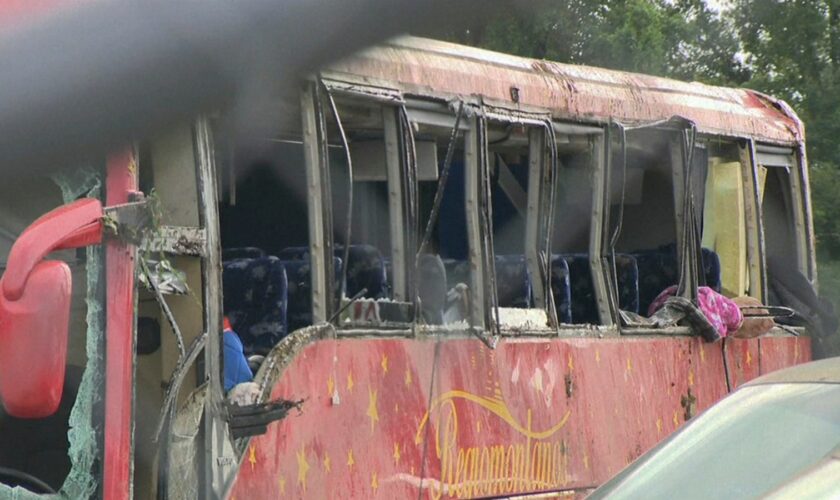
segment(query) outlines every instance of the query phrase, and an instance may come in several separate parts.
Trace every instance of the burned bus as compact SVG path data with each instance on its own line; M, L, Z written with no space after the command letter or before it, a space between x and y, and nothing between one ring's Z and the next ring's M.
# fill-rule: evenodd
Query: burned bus
M400 38L351 56L301 81L299 94L275 97L277 133L269 137L233 137L223 112L163 131L101 161L49 179L25 179L0 185L5 259L0 306L0 394L4 405L0 438L0 496L20 497L53 492L76 498L310 498L388 497L457 498L586 493L737 386L763 373L809 360L817 349L814 322L778 318L753 338L709 338L709 318L695 313L701 292L729 299L751 297L752 311L767 314L797 305L784 285L792 274L814 292L817 276L803 125L785 103L756 92L517 57L432 40ZM223 321L235 331L254 380L227 389L225 365L231 366ZM670 316L655 311L668 289L675 305Z

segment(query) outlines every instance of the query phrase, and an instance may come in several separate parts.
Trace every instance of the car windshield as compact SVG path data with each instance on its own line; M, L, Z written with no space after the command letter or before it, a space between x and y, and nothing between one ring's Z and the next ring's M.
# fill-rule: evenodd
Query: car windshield
M687 427L639 459L595 492L590 498L664 498L702 499L711 498L752 498L769 492L822 458L840 443L840 384L804 384L800 383L751 386L741 389L700 416Z

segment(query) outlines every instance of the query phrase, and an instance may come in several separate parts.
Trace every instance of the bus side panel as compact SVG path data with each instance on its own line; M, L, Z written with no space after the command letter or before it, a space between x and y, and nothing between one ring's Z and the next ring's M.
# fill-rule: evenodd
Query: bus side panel
M811 360L812 355L810 342L788 342L786 338L775 338L771 337L759 339L760 368L762 373L768 373L789 366Z
M403 498L420 495L425 498L477 497L550 490L583 490L597 486L698 413L727 394L722 343L706 344L696 338L624 338L618 339L507 339L492 351L476 340L350 339L316 341L302 350L288 365L273 390L273 398L305 399L300 415L294 411L247 445L230 498L276 498L280 496L320 498ZM791 338L764 339L760 367L758 356L758 340L728 342L727 362L732 388L760 374L761 366L785 367L795 361L783 353L798 350L800 363L809 357L809 339ZM770 361L779 352L783 359Z

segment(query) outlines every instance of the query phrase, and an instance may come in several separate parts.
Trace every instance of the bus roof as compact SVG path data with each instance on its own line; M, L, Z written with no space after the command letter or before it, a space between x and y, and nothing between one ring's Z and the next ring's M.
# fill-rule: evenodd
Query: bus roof
M790 107L782 101L749 89L717 87L695 82L690 83L664 78L579 65L564 64L509 55L451 43L414 37L401 37L361 52L331 66L330 71L363 78L366 83L397 88L406 94L446 97L480 95L487 103L531 110L535 108L549 111L554 118L578 122L603 123L613 119L629 124L645 123L680 116L693 121L700 132L731 137L748 137L775 144L794 145L805 140L802 123Z

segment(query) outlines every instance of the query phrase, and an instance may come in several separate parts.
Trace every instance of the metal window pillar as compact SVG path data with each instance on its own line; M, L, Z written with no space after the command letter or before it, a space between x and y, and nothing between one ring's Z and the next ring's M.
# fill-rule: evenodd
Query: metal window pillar
M610 188L610 176L607 159L610 146L610 135L593 137L593 189L589 252L589 260L600 320L602 325L611 325L615 324L611 303L605 253L605 245L609 240Z
M543 268L540 255L541 242L545 235L545 229L543 222L545 211L542 206L549 201L544 199L542 185L544 166L547 165L546 159L546 129L529 128L529 161L526 222L525 235L525 251L527 267L531 279L534 304L545 305L546 294ZM550 274L551 255L546 255L546 263Z
M478 133L478 117L473 117L468 120L469 128L465 134L465 191L467 232L469 252L468 256L470 272L470 324L478 328L485 329L485 298L484 261L484 239L482 235L481 225L480 202L482 185L480 159L480 137Z
M739 153L744 194L744 201L747 243L747 258L749 274L749 294L753 297L764 302L767 296L766 285L766 275L764 237L759 190L755 146L753 140L746 140L744 144L739 146Z
M220 498L231 472L222 459L230 449L225 420L223 414L223 401L224 395L222 381L223 360L222 355L222 336L221 250L217 204L217 193L213 142L209 122L205 117L195 123L193 140L197 172L199 207L199 223L205 233L205 252L201 260L204 307L203 324L208 337L204 350L205 377L209 386L204 415L205 459L204 498Z
M413 291L409 287L407 272L410 253L406 243L406 229L405 225L403 165L400 146L401 142L400 128L398 124L399 109L387 106L382 109L385 148L390 236L392 269L393 299L399 301L408 301L412 300Z
M325 175L326 165L321 146L321 129L315 106L317 98L314 85L307 84L301 94L301 106L304 154L306 171L307 200L312 299L311 303L313 324L324 322L330 317L332 297L329 285L331 277L332 259L331 251L325 243L325 238L328 227L328 218L325 214L324 203L330 189Z

